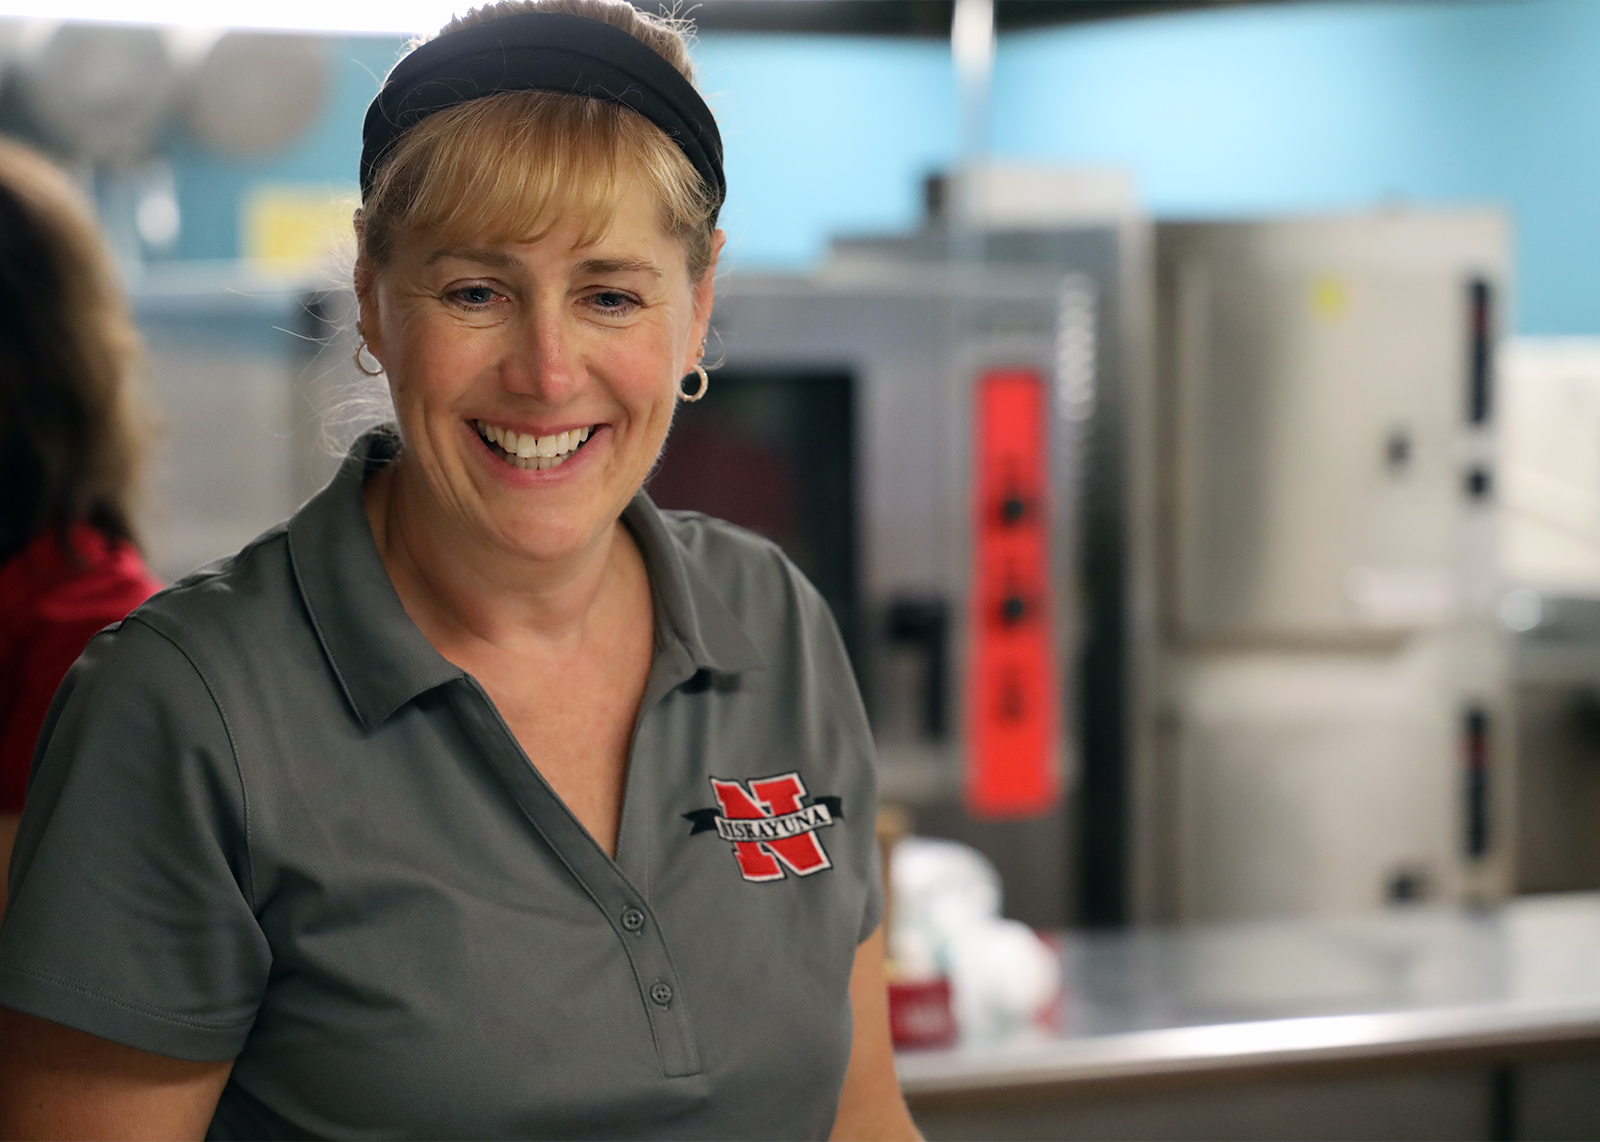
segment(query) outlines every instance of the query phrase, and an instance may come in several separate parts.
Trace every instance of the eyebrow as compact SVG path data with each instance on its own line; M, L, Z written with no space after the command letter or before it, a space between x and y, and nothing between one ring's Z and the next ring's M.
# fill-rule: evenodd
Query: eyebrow
M520 268L523 264L520 258L508 252L472 247L448 247L436 250L428 256L425 263L430 265L447 258L456 258L499 269L511 269Z
M522 259L514 254L499 250L471 247L447 247L436 250L428 256L425 263L430 265L447 258L456 258L498 269L518 269L523 267ZM579 272L595 274L646 272L660 279L662 272L655 263L646 258L591 258L578 264Z
M662 272L656 264L646 259L630 258L602 258L583 261L578 267L581 272L601 274L631 272L644 272L652 274L658 278L662 276Z

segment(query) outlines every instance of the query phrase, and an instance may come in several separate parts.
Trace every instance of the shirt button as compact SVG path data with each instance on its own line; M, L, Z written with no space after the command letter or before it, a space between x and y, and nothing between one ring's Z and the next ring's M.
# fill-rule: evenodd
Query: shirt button
M663 1007L669 1005L673 996L673 990L667 983L658 981L651 986L649 993L651 1000Z
M644 913L637 908L625 908L621 915L622 926L629 932L637 932L644 926L645 918Z

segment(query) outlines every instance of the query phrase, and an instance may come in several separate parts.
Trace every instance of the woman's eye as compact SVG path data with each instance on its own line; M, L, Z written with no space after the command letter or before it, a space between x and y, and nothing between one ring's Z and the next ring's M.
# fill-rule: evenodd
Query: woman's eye
M625 314L631 312L638 304L635 298L628 294L618 291L601 291L589 296L588 303L593 307L607 314Z
M471 308L481 308L494 302L499 295L495 289L486 285L472 285L458 288L449 292L449 297L461 305Z

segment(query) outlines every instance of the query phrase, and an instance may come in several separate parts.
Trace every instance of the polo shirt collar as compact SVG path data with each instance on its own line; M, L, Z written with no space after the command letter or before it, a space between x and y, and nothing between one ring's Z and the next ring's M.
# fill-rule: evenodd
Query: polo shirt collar
M363 488L366 477L392 459L399 449L399 438L380 429L368 432L355 442L332 481L297 512L288 526L288 545L294 573L315 630L350 703L367 729L374 729L410 700L443 683L464 677L464 672L439 654L406 613L379 554L365 510Z
M363 492L364 479L396 456L400 442L391 430L375 429L356 441L332 481L297 512L288 525L288 546L295 577L313 625L346 696L366 729L374 729L415 697L442 684L465 677L465 672L441 656L407 615L378 552L365 511ZM696 668L728 674L765 666L759 652L699 566L668 528L658 509L641 490L622 514L643 553L657 606L671 630L661 633L675 638Z
M625 509L622 518L632 532L642 552L658 606L696 668L726 674L765 668L766 662L738 620L723 601L699 563L672 533L658 509L641 489Z

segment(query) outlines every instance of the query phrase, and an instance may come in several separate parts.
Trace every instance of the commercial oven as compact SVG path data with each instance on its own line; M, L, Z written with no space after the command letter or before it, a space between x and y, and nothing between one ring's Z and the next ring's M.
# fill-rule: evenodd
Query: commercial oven
M1495 898L1510 889L1515 740L1499 601L1495 350L1508 299L1509 232L1498 211L1390 211L1346 216L1160 225L1156 231L1158 370L1155 464L1162 492L1156 521L1162 610L1154 732L1159 739L1167 820L1147 837L1163 870L1155 912L1188 921L1352 912L1420 899L1448 901Z

